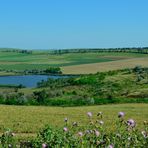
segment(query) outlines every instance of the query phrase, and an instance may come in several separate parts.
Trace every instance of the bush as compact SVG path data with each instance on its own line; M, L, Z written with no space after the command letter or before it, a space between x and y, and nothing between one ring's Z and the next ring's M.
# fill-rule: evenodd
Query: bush
M50 74L62 74L62 72L60 68L61 67L49 67L51 68L46 68L48 69L44 70L45 73Z

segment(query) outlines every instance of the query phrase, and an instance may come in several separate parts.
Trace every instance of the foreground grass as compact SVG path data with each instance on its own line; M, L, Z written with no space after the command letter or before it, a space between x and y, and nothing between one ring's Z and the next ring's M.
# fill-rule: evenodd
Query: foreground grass
M69 118L69 122L77 121L80 122L80 125L84 124L84 125L88 122L88 118L86 118L86 112L91 111L95 117L98 112L103 112L103 119L101 119L105 121L105 124L110 130L114 128L113 122L117 119L117 115L119 111L122 111L126 113L125 119L129 119L130 118L134 119L137 123L137 128L142 128L143 126L143 120L147 120L148 114L148 104L120 104L116 105L108 105L80 107L55 107L33 106L14 106L0 105L0 133L2 133L6 128L10 128L11 129L16 133L25 137L28 134L32 135L33 134L37 132L47 124L48 124L54 127L62 127L64 124L63 120L65 117Z

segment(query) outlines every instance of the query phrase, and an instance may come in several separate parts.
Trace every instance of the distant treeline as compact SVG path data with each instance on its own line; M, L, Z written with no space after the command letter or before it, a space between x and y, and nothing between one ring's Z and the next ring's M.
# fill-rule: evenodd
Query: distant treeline
M9 48L11 49L7 48L3 48L2 51L3 52L12 52L21 53L28 54L32 54L32 50L27 50L17 49L13 49Z
M50 50L49 53L52 54L59 54L74 53L87 53L88 51L88 53L92 52L90 53L95 52L95 53L100 52L119 52L134 53L148 54L148 47L133 47L131 48L85 48L69 49L64 49ZM31 50L16 49L10 48L2 48L1 51L4 52L15 52L20 53L31 54L34 52Z
M61 68L59 67L50 67L43 70L37 69L35 69L30 70L26 69L21 71L22 70L10 70L0 69L0 71L11 72L18 74L22 74L25 75L23 74L27 75L32 74L38 75L42 74L40 75L44 74L42 75L46 74L44 75L49 74L62 74Z
M51 49L50 54L59 54L74 53L88 53L92 52L90 53L106 52L121 52L125 53L123 52L130 53L135 53L148 54L148 47L140 47L136 48L135 47L131 48L94 48L78 49L64 49L52 50Z

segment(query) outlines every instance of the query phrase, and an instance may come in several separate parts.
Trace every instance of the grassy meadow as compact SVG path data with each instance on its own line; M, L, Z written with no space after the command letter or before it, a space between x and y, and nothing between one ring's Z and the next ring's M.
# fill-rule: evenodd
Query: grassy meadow
M104 120L107 127L109 129L115 128L113 124L110 123L114 123L117 119L118 112L122 111L125 112L125 119L127 119L131 118L135 120L138 128L142 128L143 126L143 121L147 120L148 114L148 104L120 104L116 105L112 104L112 105L91 106L75 107L55 107L33 106L14 106L0 105L0 132L1 132L5 131L3 130L9 128L19 135L27 136L35 134L42 128L47 124L48 124L54 127L59 127L59 128L64 126L64 118L67 117L71 123L75 121L78 121L80 125L85 125L88 121L87 115L86 113L90 111L94 114L94 118L98 117L96 116L98 112L103 112L103 116L102 120Z

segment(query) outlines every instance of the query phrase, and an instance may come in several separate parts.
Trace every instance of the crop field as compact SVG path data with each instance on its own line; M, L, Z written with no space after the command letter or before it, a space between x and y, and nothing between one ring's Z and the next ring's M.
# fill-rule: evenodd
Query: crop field
M102 53L104 52L96 53L70 53L58 55L54 54L49 54L49 51L33 51L32 54L21 53L0 51L0 69L8 70L12 70L41 69L45 69L51 66L55 66L62 67L63 71L63 73L93 73L97 71L116 69L123 63L123 68L126 66L124 65L128 66L127 63L129 60L129 65L131 68L130 64L135 65L141 65L143 66L148 65L148 59L147 55L143 54L129 53L116 53L112 52ZM96 64L100 64L100 66L98 65ZM86 65L89 64L91 65Z
M114 128L114 124L110 124L116 122L117 118L118 112L121 111L125 112L125 119L127 119L131 118L135 120L138 128L142 128L143 126L143 120L147 120L148 114L148 104L119 104L117 105L109 105L91 106L83 107L85 106L77 107L50 107L38 106L40 107L34 106L14 106L0 105L0 132L1 132L5 131L3 130L9 128L15 132L16 134L25 136L30 135L32 135L36 133L43 127L47 124L52 126L61 128L60 127L64 126L64 118L66 117L68 118L70 123L71 123L77 120L80 125L84 124L85 125L88 121L88 119L86 113L90 111L93 113L93 118L96 118L96 116L98 112L102 112L103 116L102 120L106 121L105 124L110 129Z
M62 67L62 69L63 73L68 74L84 74L95 73L99 71L99 72L113 70L123 69L128 68L132 68L136 66L140 66L147 67L148 65L148 57L143 57L145 58L134 58L121 60L106 62L98 63L88 64L78 65Z

